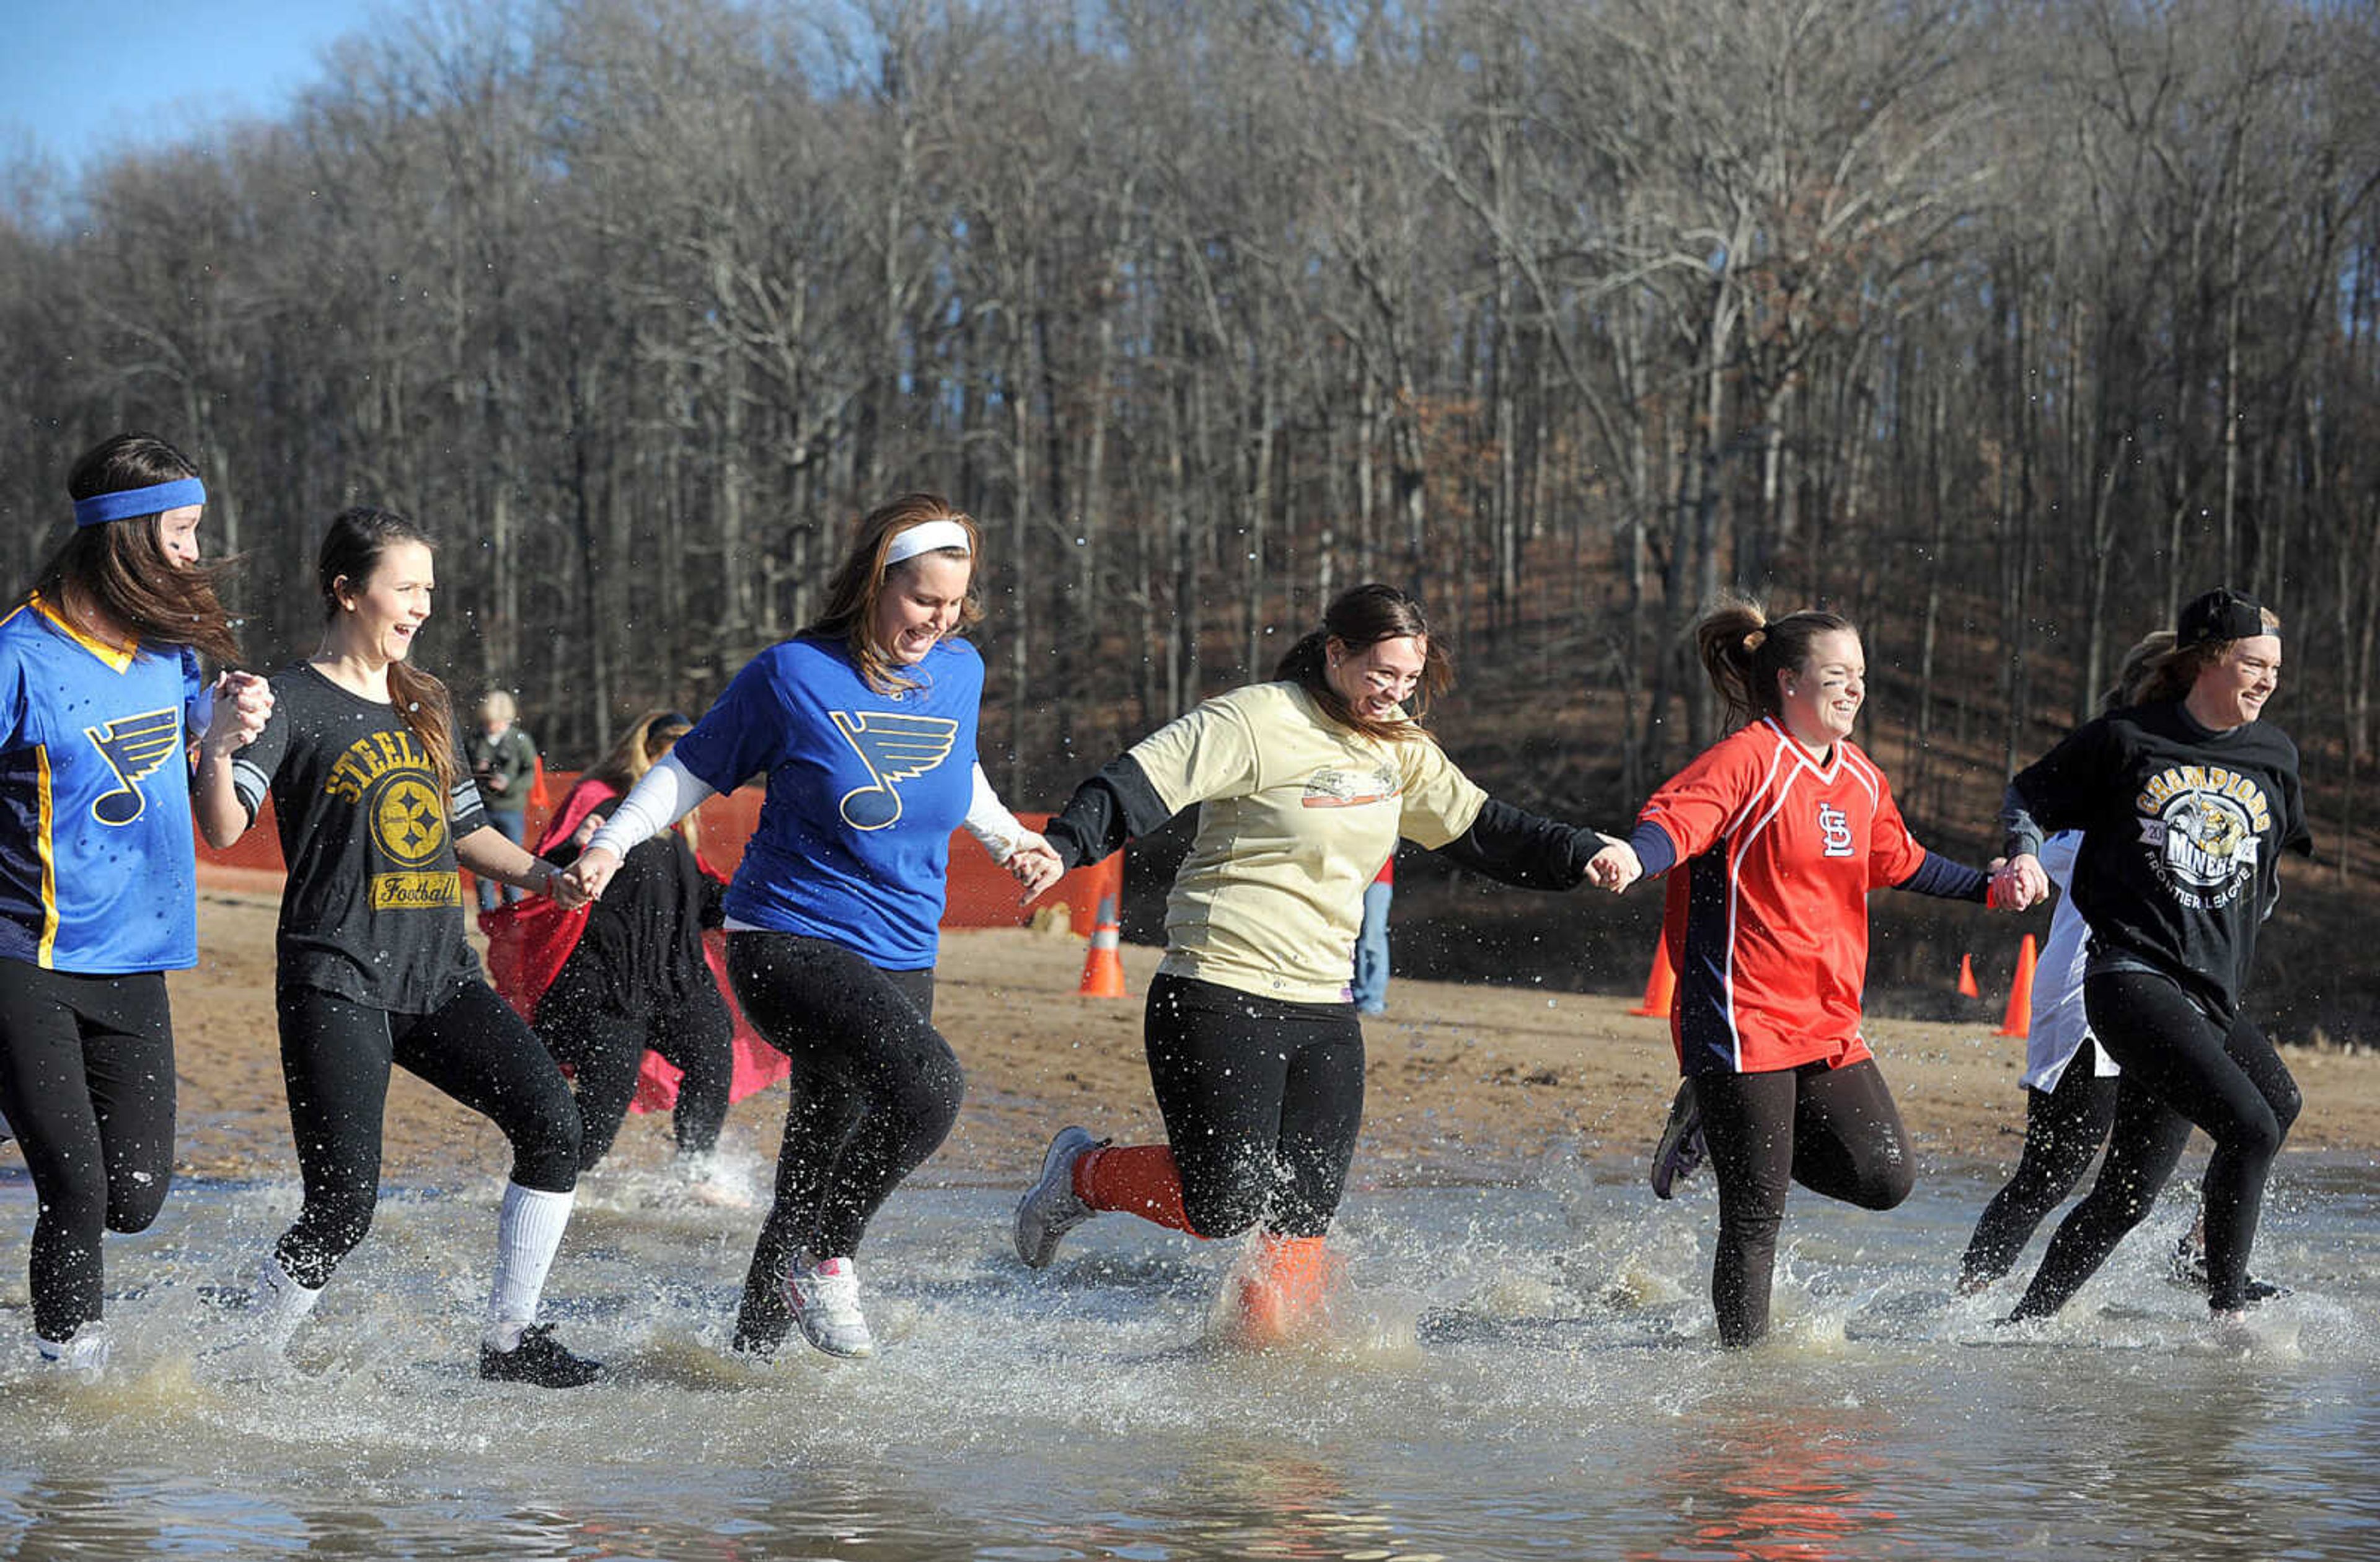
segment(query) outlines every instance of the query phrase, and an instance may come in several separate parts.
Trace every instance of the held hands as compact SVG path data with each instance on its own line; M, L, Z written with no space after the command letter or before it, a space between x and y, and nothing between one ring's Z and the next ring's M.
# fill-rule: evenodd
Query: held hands
M224 757L256 739L262 733L272 713L273 702L270 683L261 675L228 669L220 675L212 689L213 714L202 742L202 750Z
M599 897L620 866L620 858L609 848L596 848L583 852L570 868L555 874L552 882L551 894L556 904L564 909L575 909Z
M1028 904L1056 884L1065 872L1062 860L1042 836L1027 833L1007 860L1004 866L1022 886L1019 904Z
M1598 886L1616 894L1622 892L1643 875L1642 863L1633 848L1623 841L1615 840L1607 845L1591 859L1586 867L1586 876Z
M2049 897L2051 886L2046 873L2034 854L2024 853L1993 866L1986 904L1994 909L2021 911Z

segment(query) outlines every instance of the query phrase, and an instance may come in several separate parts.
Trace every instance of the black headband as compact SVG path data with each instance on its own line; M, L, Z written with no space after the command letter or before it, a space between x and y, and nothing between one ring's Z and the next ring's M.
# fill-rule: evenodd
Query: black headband
M2188 649L2201 644L2227 642L2277 632L2265 622L2263 605L2255 599L2218 587L2197 597L2183 606L2177 620L2176 649Z

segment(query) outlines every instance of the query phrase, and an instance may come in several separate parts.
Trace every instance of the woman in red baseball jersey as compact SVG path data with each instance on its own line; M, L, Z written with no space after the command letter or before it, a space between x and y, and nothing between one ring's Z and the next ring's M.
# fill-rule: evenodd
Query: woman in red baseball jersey
M1868 1209L1891 1209L1909 1194L1914 1171L1899 1111L1859 1031L1868 943L1866 896L1880 885L1982 902L1990 885L1985 873L1933 855L1911 836L1881 772L1848 738L1864 699L1864 657L1855 628L1833 613L1804 611L1770 620L1755 602L1726 598L1697 625L1698 651L1715 687L1742 725L1655 792L1627 843L1605 848L1588 873L1612 891L1682 863L1690 876L1686 917L1667 931L1681 977L1671 1027L1684 1077L1680 1107L1698 1114L1718 1181L1721 1218L1711 1287L1722 1345L1754 1344L1767 1334L1774 1250L1790 1181Z

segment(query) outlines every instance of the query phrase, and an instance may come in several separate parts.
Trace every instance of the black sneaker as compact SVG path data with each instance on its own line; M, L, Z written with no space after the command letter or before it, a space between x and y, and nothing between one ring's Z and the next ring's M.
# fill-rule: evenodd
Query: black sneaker
M480 1348L479 1374L483 1380L525 1383L548 1388L565 1388L588 1385L607 1376L607 1370L601 1363L577 1357L552 1338L552 1324L535 1324L525 1328L513 1350L500 1351L483 1343Z
M2208 1290L2211 1287L2202 1236L2193 1227L2179 1239L2169 1265L2169 1277L2176 1284L2202 1290ZM2252 1275L2243 1283L2242 1306L2251 1306L2290 1296L2289 1287L2257 1278Z
M1672 1196L1674 1183L1697 1168L1706 1157L1706 1146L1702 1129L1702 1116L1691 1077L1682 1081L1672 1104L1667 1123L1653 1153L1649 1182L1658 1199L1668 1200Z

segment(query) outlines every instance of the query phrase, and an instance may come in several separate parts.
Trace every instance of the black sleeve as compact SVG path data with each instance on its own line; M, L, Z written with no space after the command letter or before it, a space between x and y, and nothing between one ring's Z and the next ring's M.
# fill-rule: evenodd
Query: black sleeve
M2302 787L2296 763L2296 754L2292 744L2290 750L2291 764L2282 774L2283 799L2280 848L2308 858L2314 856L2315 845L2304 810Z
M1586 864L1604 844L1597 833L1536 815L1490 798L1485 801L1472 827L1462 836L1437 850L1459 865L1518 887L1560 891L1575 887L1584 877Z
M1080 785L1060 813L1041 832L1067 869L1102 860L1134 838L1155 831L1172 816L1135 759L1123 753Z
M2082 827L2089 819L2092 801L2105 776L2114 771L2112 728L2104 715L2070 734L2046 754L2021 772L2010 784L2003 799L2004 856L2036 855L2044 839L2062 830Z

